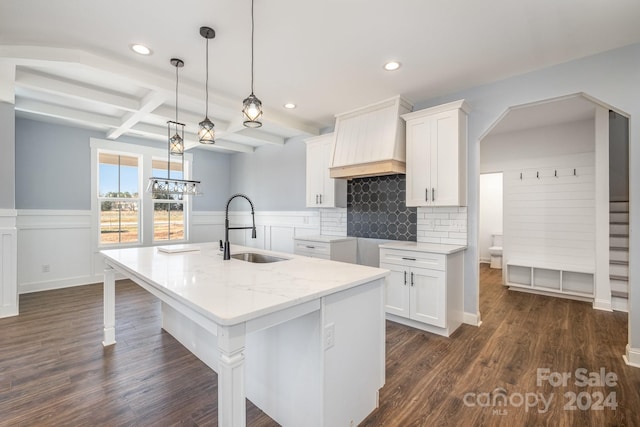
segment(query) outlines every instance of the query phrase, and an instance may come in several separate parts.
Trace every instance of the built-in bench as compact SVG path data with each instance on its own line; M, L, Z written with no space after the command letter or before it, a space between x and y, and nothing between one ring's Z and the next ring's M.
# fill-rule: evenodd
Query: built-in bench
M583 300L592 301L594 294L594 276L595 270L584 266L568 265L514 259L506 262L505 285L513 289Z

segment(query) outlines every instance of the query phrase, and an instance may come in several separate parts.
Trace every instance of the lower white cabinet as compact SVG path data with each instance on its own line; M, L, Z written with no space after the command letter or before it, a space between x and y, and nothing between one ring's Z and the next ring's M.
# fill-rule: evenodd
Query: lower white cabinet
M357 253L357 239L352 237L330 236L324 236L306 236L294 238L294 253L298 255L302 255L311 257L343 262L356 263Z
M386 279L386 310L388 319L400 323L444 336L450 336L463 322L463 256L462 247L446 245L436 245L442 252L453 251L452 253L437 253L385 247L380 248L380 267L392 271ZM435 249L434 245L424 245ZM416 249L421 244L414 244Z

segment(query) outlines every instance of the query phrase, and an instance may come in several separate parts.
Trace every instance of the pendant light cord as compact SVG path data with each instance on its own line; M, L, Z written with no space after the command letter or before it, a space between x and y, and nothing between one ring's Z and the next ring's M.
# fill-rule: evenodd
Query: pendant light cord
M176 98L175 96L176 114L175 119L176 125L176 134L177 132L178 112L178 74L179 64L176 64Z
M251 94L255 93L254 92L254 0L252 0L251 5Z
M205 97L206 101L205 110L205 118L208 118L208 85L209 75L208 71L209 59L209 53L208 49L209 38L206 38L206 69L205 90Z

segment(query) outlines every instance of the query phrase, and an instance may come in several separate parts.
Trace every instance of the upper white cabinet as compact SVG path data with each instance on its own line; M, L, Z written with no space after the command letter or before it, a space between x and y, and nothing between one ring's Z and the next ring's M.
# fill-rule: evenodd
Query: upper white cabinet
M329 166L333 140L333 134L325 134L306 140L306 207L346 207L346 203L347 181L342 179L332 179L329 175Z
M402 115L406 122L406 172L407 179L406 206L466 206L467 166L467 114L470 106L463 100L458 101Z

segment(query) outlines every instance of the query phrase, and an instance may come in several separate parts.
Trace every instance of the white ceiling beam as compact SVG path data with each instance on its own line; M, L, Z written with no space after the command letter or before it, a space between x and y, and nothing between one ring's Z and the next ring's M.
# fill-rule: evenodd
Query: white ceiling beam
M179 110L179 121L186 124L192 124L196 126L204 119L204 116L195 114L195 113L189 111ZM173 120L175 117L175 107L172 107L165 104L160 106L153 111L153 114L165 120ZM209 118L214 124L217 132L225 129L229 126L229 122L220 119L213 116Z
M15 77L16 67L14 64L6 63L0 63L0 102L3 102L11 104L15 104Z
M22 69L16 74L16 82L17 86L30 89L41 92L53 94L72 99L78 99L119 109L129 111L136 111L139 106L139 100L110 92L88 87L83 85L68 82L41 74L29 72Z
M259 143L264 143L281 146L285 144L285 138L270 134L260 130L256 129L249 128L245 128L236 133L252 140Z
M16 99L15 109L18 111L28 112L33 114L40 115L89 124L94 126L98 125L104 127L115 127L119 125L119 119L110 116L78 110L62 106L54 105L32 100Z
M212 145L199 144L198 139L198 135L190 132L185 132L185 150L190 150L196 148L205 148L214 149L218 148L227 151L247 153L252 153L255 149L250 146L220 139L216 139L216 143ZM167 142L168 137L167 132L167 128L148 124L140 123L131 128L131 132L142 135L148 138Z
M116 139L125 133L135 125L145 118L149 114L166 101L166 94L154 91L149 92L141 102L138 110L127 114L121 124L115 129L107 133L107 139Z
M175 86L175 80L167 73L161 73L143 68L139 64L131 62L122 62L119 58L103 56L94 53L76 49L41 46L7 45L0 45L0 62L10 62L16 65L33 66L46 66L73 67L84 66L90 69L96 69L122 77L143 87L152 90L165 91ZM293 129L309 135L319 135L318 127L273 110L266 110L264 119L273 125L288 129ZM237 114L239 100L211 93L209 97L212 104L232 116ZM187 83L182 84L182 94L194 97L201 95L201 88Z

